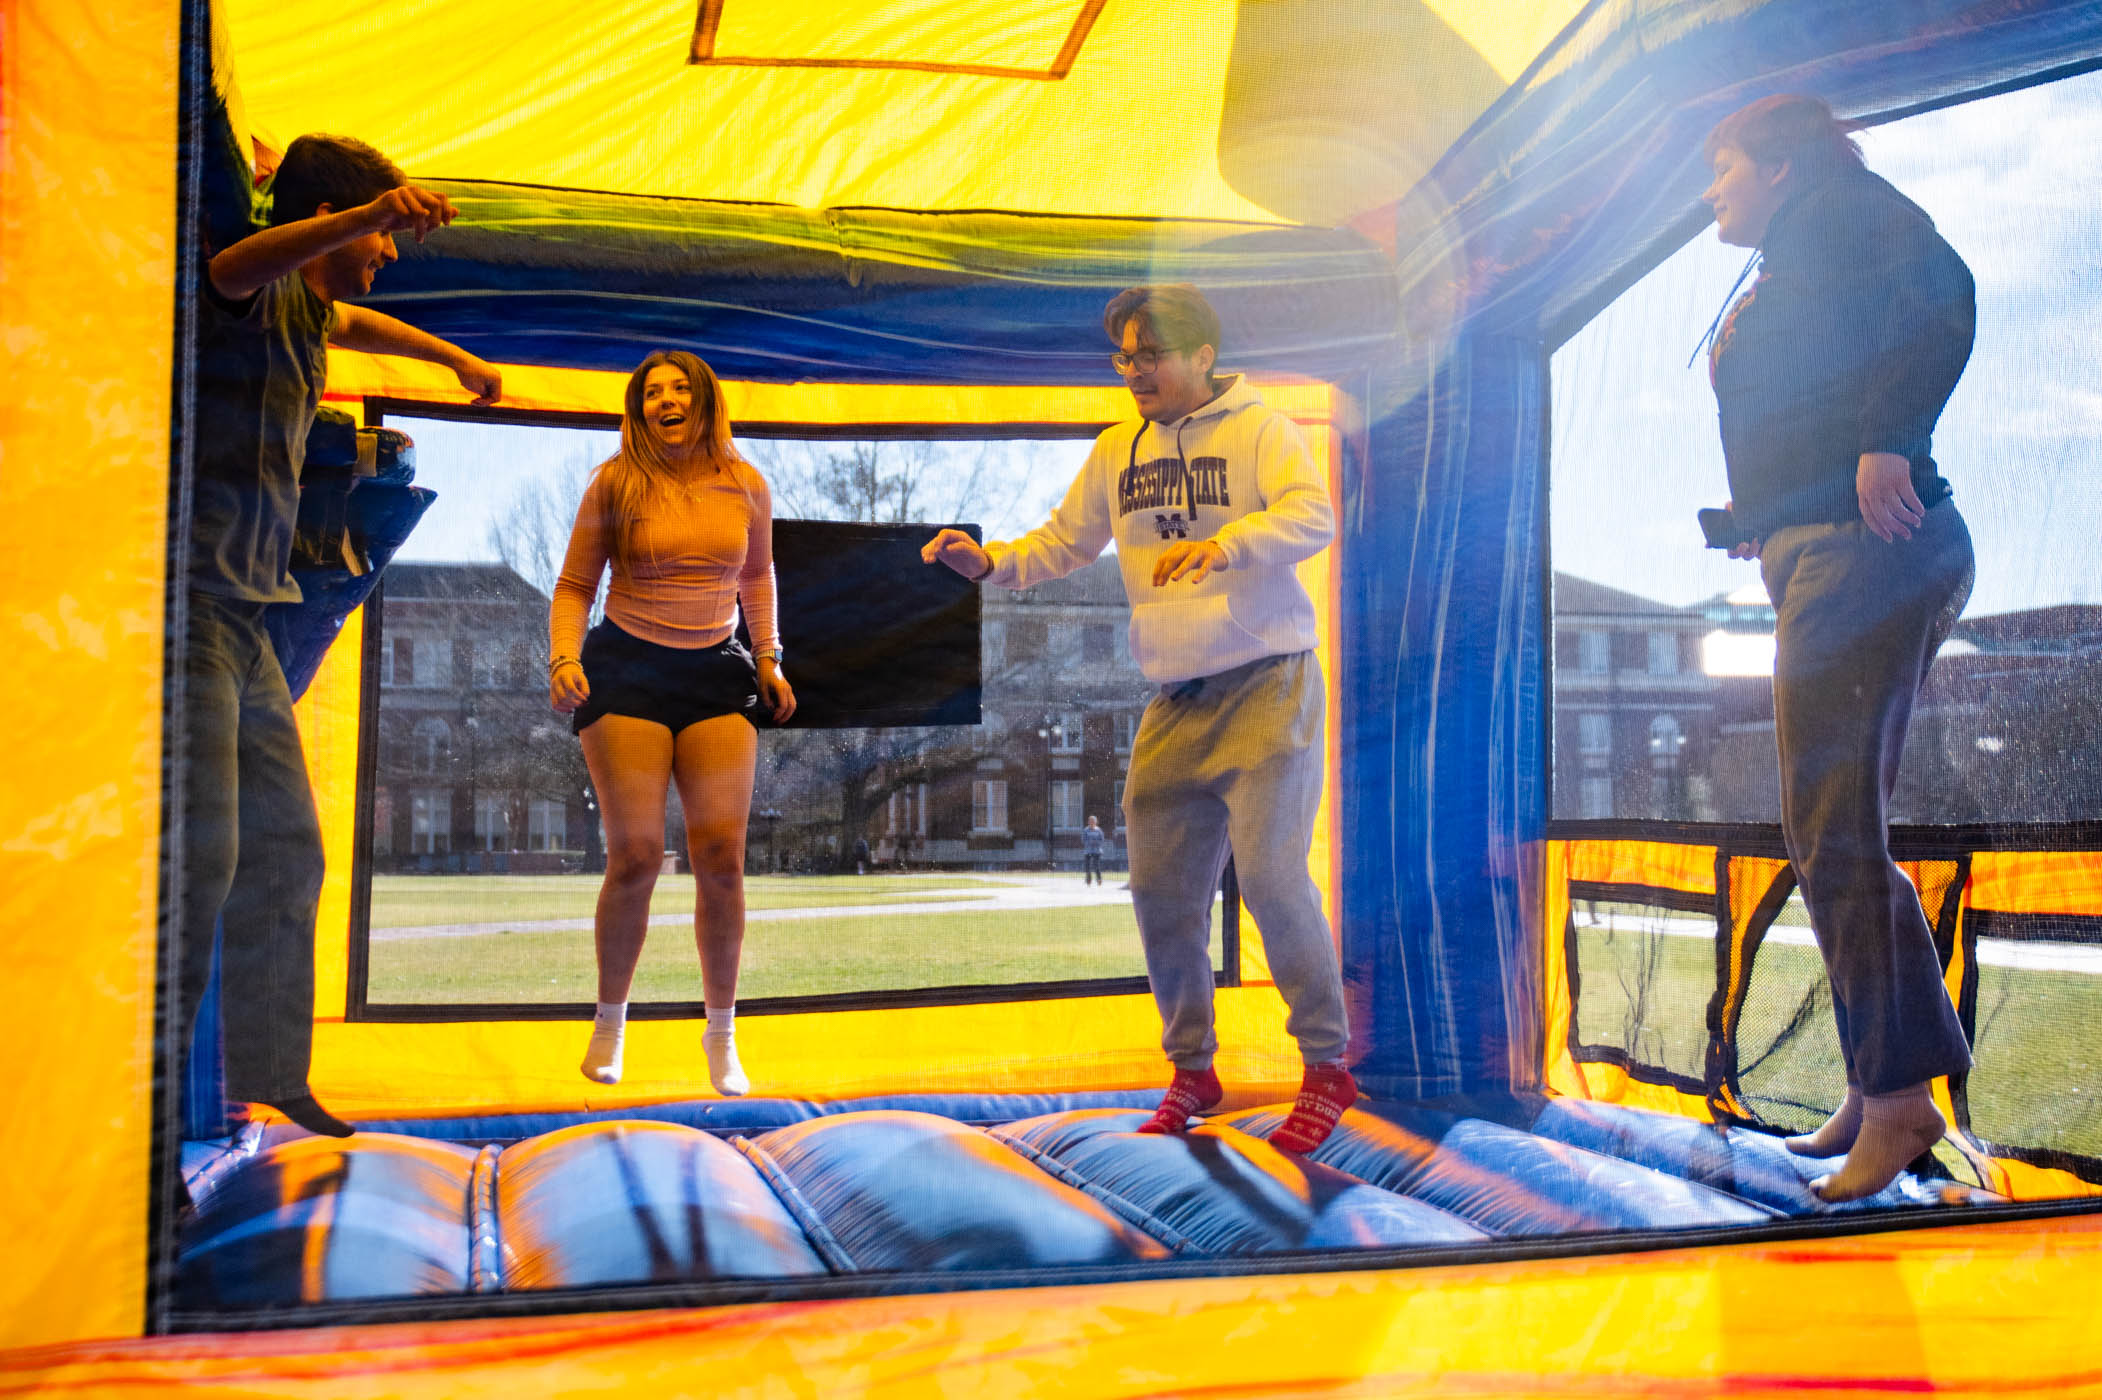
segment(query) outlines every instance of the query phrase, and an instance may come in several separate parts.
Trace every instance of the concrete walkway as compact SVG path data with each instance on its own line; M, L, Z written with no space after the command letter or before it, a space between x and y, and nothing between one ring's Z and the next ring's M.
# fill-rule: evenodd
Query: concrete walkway
M2042 971L2063 971L2102 976L2102 945L2041 941L1987 939L1978 944L1978 965ZM1620 926L1635 931L1714 941L1717 927L1712 920L1689 918L1645 919L1622 916ZM1775 925L1766 933L1766 941L1785 945L1815 948L1811 930L1798 925ZM1606 928L1614 926L1611 915L1594 921L1579 907L1575 917L1579 928Z

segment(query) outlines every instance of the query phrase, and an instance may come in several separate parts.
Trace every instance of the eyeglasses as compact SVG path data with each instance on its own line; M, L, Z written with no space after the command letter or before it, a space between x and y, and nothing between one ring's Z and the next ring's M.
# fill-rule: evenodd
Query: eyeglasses
M1173 352L1157 347L1139 348L1135 353L1127 354L1120 351L1112 354L1110 358L1114 369L1120 374L1129 374L1135 370L1143 375L1153 373L1158 367L1162 355Z

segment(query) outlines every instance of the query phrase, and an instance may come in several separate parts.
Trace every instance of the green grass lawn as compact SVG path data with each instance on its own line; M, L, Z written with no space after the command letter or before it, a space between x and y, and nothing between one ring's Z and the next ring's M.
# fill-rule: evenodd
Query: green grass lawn
M436 925L592 917L601 881L597 875L481 876L374 875L371 884L371 928L380 929ZM890 901L971 898L968 894L941 894L981 886L991 890L991 882L973 875L935 876L759 876L746 879L747 908L762 909L884 903ZM661 876L652 900L653 914L675 914L693 909L693 880L687 875Z
M2102 975L1985 965L1980 968L1976 1061L1969 1085L1973 1130L1993 1142L2102 1156ZM1705 1013L1716 980L1714 944L1697 938L1642 932L1640 911L1620 906L1617 928L1578 928L1578 956L1582 979L1576 1011L1578 1038L1588 1045L1624 1047L1641 1062L1700 1079L1707 1040ZM1814 948L1768 941L1759 952L1738 1028L1740 1083L1764 1118L1792 1129L1812 1128L1843 1092L1844 1076L1822 961Z
M1144 976L1144 965L1133 914L1127 904L1049 909L959 909L952 913L849 914L751 923L746 933L739 999L928 987ZM375 939L370 945L368 1000L378 1004L590 1002L595 996L595 965L591 930L520 929L514 931ZM372 881L374 929L590 918L600 882L595 876L378 876ZM985 876L939 874L922 876L752 877L746 881L748 908L758 910L966 901L992 894L1012 882ZM632 993L635 1001L698 1001L702 992L691 934L686 926L652 927ZM682 916L692 909L692 884L688 877L664 877L652 902L655 914Z

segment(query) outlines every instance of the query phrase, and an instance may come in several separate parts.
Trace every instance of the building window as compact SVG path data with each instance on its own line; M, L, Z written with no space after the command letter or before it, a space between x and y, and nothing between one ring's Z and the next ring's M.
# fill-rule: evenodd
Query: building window
M1679 670L1678 634L1670 632L1650 632L1647 637L1648 649L1648 673L1655 675L1676 675Z
M452 792L447 788L420 788L411 790L411 854L440 854L449 852L452 822Z
M908 838L926 835L926 783L909 784L892 793L887 804L886 835L893 838Z
M1584 755L1597 756L1610 754L1612 750L1611 719L1610 714L1599 712L1588 712L1578 714L1579 752Z
M1114 782L1113 803L1113 828L1116 834L1121 835L1125 828L1123 804L1126 782L1122 778Z
M1115 752L1128 754L1133 746L1139 719L1138 713L1124 712L1114 716Z
M977 833L1008 834L1007 804L1007 781L979 779L973 781L973 801L972 830Z
M452 684L452 652L451 639L447 637L402 636L395 639L393 653L392 683L397 686L424 688L446 688Z
M1079 781L1062 780L1051 783L1052 826L1055 831L1079 831L1084 825L1084 784Z
M380 685L384 688L391 688L396 684L395 673L396 646L391 642L382 644L380 648Z
M1578 633L1578 671L1587 675L1603 675L1609 673L1611 662L1610 634L1600 630L1585 630Z
M532 851L557 851L566 849L566 806L558 800L535 798L528 803L528 833L527 850Z
M441 717L427 715L416 723L413 731L412 764L414 771L430 774L438 773L448 764L450 757L450 728Z
M1093 665L1107 664L1113 660L1114 640L1114 627L1106 624L1085 624L1082 629L1082 663Z
M510 651L493 642L470 643L472 662L472 685L474 689L493 690L509 688L510 680Z
M1587 819L1611 817L1613 813L1612 780L1607 777L1588 777L1582 780L1581 789L1582 816Z
M1041 659L1047 647L1046 623L1032 619L1018 619L1008 625L1006 658L1018 664Z
M509 820L510 794L501 792L477 791L475 799L474 822L474 848L483 851L504 851L510 849L508 824Z
M1051 752L1055 754L1077 754L1083 752L1084 740L1084 716L1078 711L1061 713L1055 719L1049 735Z

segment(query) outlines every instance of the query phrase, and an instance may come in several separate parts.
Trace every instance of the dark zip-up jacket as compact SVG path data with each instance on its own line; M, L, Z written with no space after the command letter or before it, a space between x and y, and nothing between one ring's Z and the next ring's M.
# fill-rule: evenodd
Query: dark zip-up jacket
M1930 453L1932 431L1970 356L1975 328L1975 287L1969 268L1937 232L1930 217L1886 181L1866 170L1847 170L1828 177L1790 197L1773 215L1761 245L1762 275L1731 315L1711 368L1736 522L1750 535L1761 538L1786 525L1858 521L1855 481L1859 455L1877 450L1905 456L1922 503L1931 507L1951 494Z

